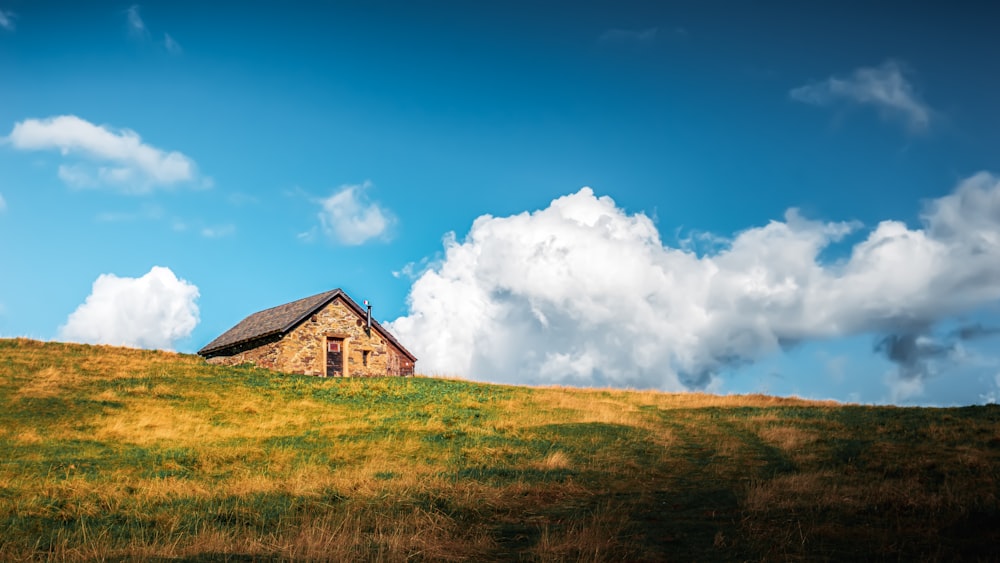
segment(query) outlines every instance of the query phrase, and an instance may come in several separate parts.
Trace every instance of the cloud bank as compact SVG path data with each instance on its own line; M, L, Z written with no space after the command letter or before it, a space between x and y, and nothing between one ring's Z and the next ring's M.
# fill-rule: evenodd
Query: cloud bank
M14 148L22 150L58 150L65 159L75 158L59 166L59 177L71 187L87 187L108 186L126 193L146 193L156 188L194 181L198 178L196 165L192 159L177 151L165 151L145 143L137 133L127 129L115 130L103 125L97 125L73 115L64 115L41 119L27 119L16 124L6 139ZM202 184L211 182L205 177Z
M101 274L94 283L91 294L68 318L66 324L59 328L58 337L63 340L97 344L121 345L141 348L172 349L176 342L189 336L199 321L199 311L196 301L200 294L196 286L176 276L169 268L156 266L139 278L119 277L113 274Z
M905 75L905 68L895 61L890 60L877 67L863 67L856 70L847 78L834 76L823 81L811 83L791 90L789 94L793 100L819 106L827 106L844 102L873 107L886 117L900 119L913 131L926 130L929 126L932 114L930 107L919 97Z
M343 185L337 191L327 198L320 200L321 210L318 216L324 233L333 241L346 245L359 245L376 238L388 238L389 229L395 222L395 216L376 202L369 201L366 192L373 184L367 181L360 185Z
M919 356L941 352L920 338L937 322L1000 299L1000 181L983 172L962 182L950 195L926 203L918 229L890 219L880 223L840 261L825 264L819 253L861 227L856 223L811 221L790 208L783 220L740 232L725 245L703 255L664 245L653 222L643 213L628 214L607 197L597 197L589 187L555 200L545 209L508 217L480 216L462 241L446 236L444 258L415 279L408 300L411 313L390 323L391 328L420 359L422 371L503 382L639 387L672 390L711 388L723 368L753 362L796 342L870 333L882 339L881 352L899 360L898 382L918 386L928 372L919 367Z

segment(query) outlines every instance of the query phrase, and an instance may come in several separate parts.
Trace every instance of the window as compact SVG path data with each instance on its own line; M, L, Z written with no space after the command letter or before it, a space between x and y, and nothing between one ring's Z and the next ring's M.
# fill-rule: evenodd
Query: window
M363 350L363 358L362 356L363 362L363 366L367 367L368 365L369 351L365 350L364 352Z
M330 340L332 341L328 341L328 352L337 353L341 352L341 345L340 341Z

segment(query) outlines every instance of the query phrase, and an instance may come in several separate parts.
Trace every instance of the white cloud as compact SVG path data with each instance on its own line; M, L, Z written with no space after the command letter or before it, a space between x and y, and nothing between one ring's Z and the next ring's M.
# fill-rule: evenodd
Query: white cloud
M360 185L343 185L330 197L320 200L322 209L318 216L324 233L333 240L346 245L360 245L372 239L388 237L388 230L395 222L395 216L376 202L370 202L365 192L373 185L367 181Z
M199 293L197 286L177 277L169 268L154 266L148 273L138 278L119 277L113 274L101 274L94 283L91 294L68 318L66 324L59 328L59 339L71 341L149 348L171 349L176 342L189 336L199 321L199 310L196 303Z
M308 230L297 234L296 237L299 240L305 243L311 243L316 240L317 236L318 228L314 227Z
M148 31L144 22L139 13L139 5L131 5L126 11L126 23L131 36L139 38L148 38Z
M130 37L144 45L154 45L153 35L140 14L140 7L137 5L132 5L125 12L126 26ZM183 53L183 49L173 36L168 33L164 32L162 43L156 44L157 47L161 46L169 55L179 55Z
M5 212L7 208L7 205L6 201L2 195L1 193L0 195L0 213Z
M991 387L986 392L979 395L980 401L985 404L996 404L1000 398L1000 373L998 373L994 376Z
M924 394L925 385L923 379L917 378L910 379L903 377L899 377L897 373L890 372L885 375L884 382L889 389L889 402L897 404L908 401L919 397Z
M235 225L229 224L223 224L225 225L209 226L203 227L200 231L201 236L208 238L219 238L231 236L237 231Z
M168 53L176 55L182 54L183 50L179 43L170 35L168 33L164 33L164 39L163 44Z
M936 322L1000 298L1000 180L981 173L960 184L952 194L927 203L920 228L911 229L897 221L882 221L851 249L849 258L831 265L820 262L819 252L861 227L855 223L809 221L790 209L784 219L738 233L726 247L701 254L664 245L653 222L643 213L628 214L607 197L596 197L589 188L554 200L546 209L507 217L479 216L463 241L446 236L444 258L417 278L409 295L410 314L391 322L391 328L420 359L423 371L509 382L628 386L678 390L711 386L722 369L762 358L791 343L867 333L917 338ZM912 382L930 374L928 370L905 372L900 360L900 398L918 391Z
M127 129L117 130L101 125L97 125L73 115L64 115L42 119L27 119L16 124L7 139L13 147L22 150L59 150L64 158L74 157L78 159L59 166L58 175L68 185L79 188L109 186L127 193L146 193L157 187L195 181L199 178L194 160L177 151L165 151L145 143L137 133ZM201 178L199 186L210 186L210 179Z
M15 15L13 12L0 9L0 27L8 31L15 31L15 26L14 21Z
M855 70L850 77L831 77L823 81L815 82L790 90L790 97L796 101L825 107L842 101L875 107L883 116L901 119L911 130L918 131L928 129L932 116L932 110L917 94L905 75L905 68L896 61L890 60L877 67L863 67Z
M256 205L260 202L259 198L253 195L241 192L232 192L226 198L229 205L238 206Z

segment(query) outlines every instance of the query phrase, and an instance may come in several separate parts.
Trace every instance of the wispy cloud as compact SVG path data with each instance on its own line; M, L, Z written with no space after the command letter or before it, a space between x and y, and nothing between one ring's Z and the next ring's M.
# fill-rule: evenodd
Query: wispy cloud
M225 198L230 205L237 206L243 206L257 204L260 202L259 197L243 192L232 192Z
M94 221L101 223L132 223L141 221L146 224L158 223L167 225L174 232L184 234L195 234L208 239L216 239L234 236L238 229L233 223L212 224L200 219L189 220L176 215L168 215L162 206L146 203L134 210L128 211L109 211L100 213L95 216Z
M164 210L161 206L147 203L142 205L138 210L132 211L110 211L99 213L95 218L96 222L109 223L123 223L139 221L158 221L164 218Z
M0 213L1 213L5 212L7 208L7 204L2 194L0 194Z
M996 373L993 379L993 384L991 389L985 393L980 395L981 401L986 404L996 404L1000 398L1000 373Z
M205 238L221 238L234 235L236 231L235 225L231 224L220 225L204 227L198 233Z
M129 36L138 41L145 44L155 43L153 36L141 15L139 5L132 5L125 12L126 25ZM168 33L164 32L162 41L156 45L161 46L168 53L172 55L179 55L183 53L183 49L178 41Z
M600 35L598 41L607 44L630 44L644 46L650 45L655 42L658 32L658 27L654 27L639 30L611 28Z
M183 50L180 44L168 33L164 33L164 39L163 41L164 47L168 53L175 55L182 54Z
M377 202L370 201L366 193L373 185L368 181L359 185L343 185L332 195L319 201L322 209L318 215L323 232L332 240L345 245L359 245L373 239L388 239L389 230L396 220L393 214Z
M200 187L211 186L211 178L199 177L194 160L179 152L163 150L143 142L138 133L128 129L117 130L104 125L97 125L73 115L64 115L40 119L27 119L16 124L7 139L14 148L22 150L58 150L65 159L74 159L59 166L58 175L68 185L79 188L107 186L126 193L147 193L158 187L170 186L180 183L194 183Z
M15 31L15 22L14 24L15 15L13 12L0 9L0 28L1 28L7 31Z
M296 238L301 241L305 243L311 243L315 241L317 237L318 232L318 228L315 226L307 230L296 234Z
M895 60L889 60L878 67L866 67L858 68L848 77L832 76L826 80L810 83L793 89L788 93L793 100L817 106L829 106L839 103L847 103L873 107L885 117L899 119L912 131L923 131L929 127L933 113L930 107L922 100L906 77L907 68Z
M149 33L144 21L139 12L139 5L132 5L125 11L127 28L130 36L139 39L146 39L149 37Z

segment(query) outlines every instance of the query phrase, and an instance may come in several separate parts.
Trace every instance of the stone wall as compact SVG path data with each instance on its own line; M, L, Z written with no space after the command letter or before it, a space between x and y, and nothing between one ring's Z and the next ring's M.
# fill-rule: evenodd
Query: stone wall
M276 341L229 356L213 356L207 360L208 363L220 365L239 365L247 363L251 363L259 367L269 369L280 370L279 363L280 341Z
M211 358L209 362L218 364L235 365L249 362L261 367L285 372L324 376L326 372L326 343L328 337L342 338L344 343L344 375L349 376L409 375L413 373L412 363L399 349L374 329L368 335L365 319L338 297L294 328L279 341L230 356L219 356Z

